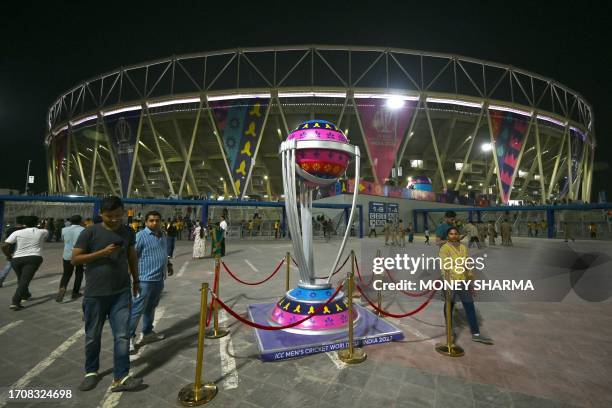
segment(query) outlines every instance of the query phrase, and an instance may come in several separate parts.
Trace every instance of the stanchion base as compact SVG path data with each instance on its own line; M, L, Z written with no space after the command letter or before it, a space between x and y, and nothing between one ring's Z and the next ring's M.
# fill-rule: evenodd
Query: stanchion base
M217 394L218 390L217 386L213 383L202 384L199 389L197 393L195 391L194 382L183 387L180 391L178 395L178 399L181 405L191 407L205 404L213 400Z
M436 345L435 350L439 353L446 356L453 357L460 357L464 355L465 354L463 349L459 346L455 344L440 344Z
M349 364L357 364L362 362L366 360L367 355L363 349L359 348L353 348L353 352L351 356L348 348L347 349L339 350L338 353L338 358L343 362Z
M215 339L220 338L227 336L230 332L228 329L224 328L218 328L216 331L212 328L205 330L205 338L211 339Z

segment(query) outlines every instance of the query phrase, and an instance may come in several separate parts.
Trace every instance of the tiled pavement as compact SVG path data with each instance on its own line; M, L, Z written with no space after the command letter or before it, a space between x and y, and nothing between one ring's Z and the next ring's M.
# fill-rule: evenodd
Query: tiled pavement
M459 319L459 342L467 352L463 358L449 359L436 354L434 347L444 336L441 302L437 299L420 314L394 322L405 332L406 341L366 347L368 359L360 365L346 366L325 353L289 361L264 363L259 360L252 330L230 318L227 322L232 332L228 339L206 341L204 378L219 385L219 395L207 406L216 407L516 407L612 407L612 302L584 302L571 291L560 302L479 302L477 307L484 331L496 339L493 347L471 342L463 319ZM177 406L177 393L184 384L194 381L200 282L212 282L213 263L210 259L192 260L190 242L180 241L176 250L175 275L167 280L157 330L166 334L167 339L144 348L133 364L133 372L144 377L148 388L143 391L108 397L107 390L112 374L112 341L108 324L104 334L101 362L104 378L95 390L85 393L76 390L82 376L84 339L78 331L82 326L80 302L67 301L58 305L54 300L61 268L61 244L53 243L46 246L44 263L30 286L34 297L23 311L13 312L7 308L15 285L12 271L0 292L0 389L6 399L7 388L21 381L22 389L72 389L73 397L62 402L48 402L1 400L8 406L76 406L80 407ZM289 248L288 241L255 241L229 242L226 264L243 279L256 280L266 277ZM524 238L515 240L515 248L488 248L489 277L525 276L530 270L530 253L537 249L545 251L560 242ZM239 285L226 274L222 275L222 297L242 313L248 303L275 301L283 292L284 278L282 272L266 284L254 287ZM418 303L404 296L385 293L385 307L395 312L413 309ZM332 241L331 245L317 242L315 246L317 264L327 268L339 242ZM612 254L609 243L584 241L572 245ZM366 239L352 241L348 244L360 254L364 243L370 246L381 242ZM407 251L430 252L419 242ZM74 334L78 339L61 353L62 346ZM222 369L222 361L235 363L236 370ZM600 282L612 288L612 278ZM247 260L260 271L254 272Z

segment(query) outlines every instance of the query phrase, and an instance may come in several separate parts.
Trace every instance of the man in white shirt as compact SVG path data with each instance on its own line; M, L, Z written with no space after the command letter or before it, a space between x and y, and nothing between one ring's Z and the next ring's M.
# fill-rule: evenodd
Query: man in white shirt
M85 228L81 226L82 218L80 215L73 215L69 220L70 226L62 228L61 233L62 241L64 242L63 263L63 274L60 282L58 295L55 300L59 303L63 301L67 286L71 278L74 270L75 274L75 279L71 298L74 300L82 296L80 291L84 270L83 265L77 265L75 270L75 266L71 264L72 256L72 250L80 234Z
M29 284L38 269L42 263L42 244L47 238L50 233L46 230L36 228L38 221L38 217L34 216L23 217L25 228L12 233L1 246L2 251L11 262L13 268L18 278L18 284L10 306L11 309L16 311L24 308L21 304L21 300L27 300L32 297L29 291ZM10 249L10 244L16 244L15 252L11 255Z
M225 215L221 215L221 218L220 227L223 231L223 237L221 243L221 255L225 257L225 239L227 232L228 225L226 221Z

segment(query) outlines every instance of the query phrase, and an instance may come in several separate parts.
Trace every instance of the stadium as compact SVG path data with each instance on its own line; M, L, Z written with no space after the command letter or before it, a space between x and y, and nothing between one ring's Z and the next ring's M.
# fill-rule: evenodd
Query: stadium
M565 198L590 202L595 139L592 107L579 93L550 78L511 66L456 55L401 49L376 47L308 46L233 49L176 56L117 69L82 82L58 98L49 109L46 139L48 180L51 194L81 194L91 196L113 193L126 197L195 197L276 201L282 197L281 163L278 153L280 143L299 123L316 118L334 122L363 153L360 189L375 195L406 196L415 191L410 179L424 180L427 185L419 198L434 201L437 194L476 201L483 196L503 204L524 200L541 203ZM349 191L352 185L350 171L346 180Z

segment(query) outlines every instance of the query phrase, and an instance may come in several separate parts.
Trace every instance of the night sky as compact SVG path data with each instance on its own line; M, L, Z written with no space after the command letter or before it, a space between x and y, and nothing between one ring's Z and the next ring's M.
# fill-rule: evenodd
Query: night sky
M378 45L453 53L517 66L554 79L578 91L594 106L597 143L593 193L607 189L609 201L612 197L612 172L610 168L612 119L612 48L610 44L612 6L606 2L508 2L374 1L361 3L329 0L325 2L266 2L262 1L230 2L197 1L165 2L158 6L151 2L49 2L45 4L24 1L18 6L3 5L0 27L0 188L15 188L23 191L28 158L33 160L31 175L36 175L36 183L30 188L36 192L47 191L43 140L47 108L59 95L82 80L121 66L177 54L238 47L298 44ZM224 5L211 10L209 4Z

